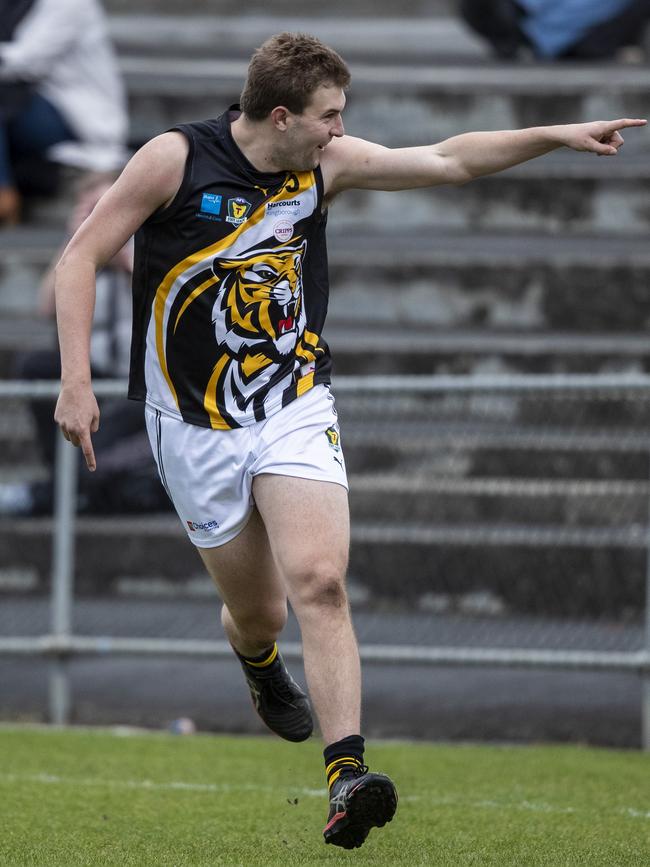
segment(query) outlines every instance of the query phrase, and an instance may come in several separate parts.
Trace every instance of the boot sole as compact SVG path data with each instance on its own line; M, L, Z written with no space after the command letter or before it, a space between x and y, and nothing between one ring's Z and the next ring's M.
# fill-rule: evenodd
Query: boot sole
M347 849L358 848L364 843L372 827L382 827L392 820L397 808L397 795L394 787L390 781L379 778L350 791L346 812L336 815L324 831L325 842Z

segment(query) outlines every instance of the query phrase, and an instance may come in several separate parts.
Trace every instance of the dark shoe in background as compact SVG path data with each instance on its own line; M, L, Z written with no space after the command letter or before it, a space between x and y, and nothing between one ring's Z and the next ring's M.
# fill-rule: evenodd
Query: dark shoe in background
M502 59L513 60L517 58L522 48L528 47L529 43L520 26L523 11L514 0L461 0L460 7L460 15L470 28L490 43L497 57Z

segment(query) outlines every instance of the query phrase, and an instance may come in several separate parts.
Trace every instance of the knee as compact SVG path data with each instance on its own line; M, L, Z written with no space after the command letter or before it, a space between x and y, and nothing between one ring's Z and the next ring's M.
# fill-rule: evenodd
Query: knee
M290 583L293 589L292 600L294 607L301 609L340 609L347 608L348 602L345 584L345 571L333 563L325 561L318 564L310 564L302 569L296 571L291 577Z

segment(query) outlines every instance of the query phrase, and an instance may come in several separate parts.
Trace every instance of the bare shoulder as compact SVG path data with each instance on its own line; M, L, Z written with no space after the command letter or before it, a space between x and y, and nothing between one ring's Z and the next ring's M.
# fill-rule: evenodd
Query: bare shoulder
M352 180L373 157L387 149L382 146L354 136L345 135L331 141L324 150L321 160L321 168L323 176L326 196L332 197L353 185Z
M91 213L78 229L67 248L66 254L75 253L100 265L114 257L127 241L154 212L168 205L174 198L182 182L189 146L187 141L181 133L170 132L157 137L146 144L133 156L111 188L104 194Z
M185 136L179 132L172 131L159 135L148 142L132 157L115 186L118 192L123 190L131 196L142 196L153 206L152 211L166 205L174 198L181 184L189 151L189 144Z

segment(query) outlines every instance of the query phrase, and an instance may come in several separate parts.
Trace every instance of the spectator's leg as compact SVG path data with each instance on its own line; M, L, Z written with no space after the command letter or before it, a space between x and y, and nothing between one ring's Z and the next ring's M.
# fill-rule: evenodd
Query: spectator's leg
M44 154L48 148L63 141L78 139L75 134L59 111L47 100L41 94L35 93L22 111L13 116L8 123L8 132L9 140L12 150L18 150L22 153L31 155Z
M18 222L20 215L20 197L15 185L11 165L9 142L6 123L5 119L0 119L0 224L14 224Z
M472 29L487 40L492 46L497 56L504 59L515 59L521 47L529 43L520 27L520 22L523 12L515 0L460 0L459 10L462 18Z
M34 175L43 175L42 167L47 161L47 150L57 143L78 139L75 134L59 111L47 99L35 92L23 109L11 117L7 124L7 132L10 154L18 187L22 184L27 192L52 192L56 185L46 175L34 183ZM21 162L29 165L29 171L20 171Z
M592 27L581 40L569 49L562 57L569 59L605 59L614 58L619 49L630 46L639 46L643 43L645 30L650 19L650 5L647 0L631 0L624 10L612 19Z

